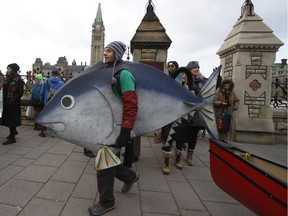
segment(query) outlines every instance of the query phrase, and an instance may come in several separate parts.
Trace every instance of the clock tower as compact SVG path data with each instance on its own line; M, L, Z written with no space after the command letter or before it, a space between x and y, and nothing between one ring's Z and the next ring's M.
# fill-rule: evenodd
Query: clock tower
M103 61L104 45L105 29L102 18L101 5L101 3L99 3L97 12L96 17L94 20L92 27L91 47L91 52L90 65L92 65L98 62L99 61Z

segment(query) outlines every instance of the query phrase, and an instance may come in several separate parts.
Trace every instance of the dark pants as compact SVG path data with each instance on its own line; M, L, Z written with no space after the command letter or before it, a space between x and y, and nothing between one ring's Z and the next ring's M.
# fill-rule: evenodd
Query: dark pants
M188 143L188 149L193 150L194 150L197 142L198 136L198 134L200 130L203 127L199 126L190 126L190 133Z
M99 203L104 207L110 207L114 205L115 204L115 200L113 191L114 187L114 177L125 183L131 183L134 179L136 175L136 173L132 170L120 164L120 165L110 168L102 170L97 171L97 180L99 195Z
M141 138L142 137L138 136L134 138L133 147L133 156L135 157L139 157L141 152Z
M199 132L202 127L203 126L192 126L190 125L185 136L185 139L183 136L183 139L177 138L179 139L175 139L176 143L176 147L178 150L182 150L184 145L184 143L188 142L188 149L193 150L194 150L197 143L198 135ZM170 152L171 150L171 146L163 146L162 149L163 151ZM186 137L187 135L187 139Z
M125 148L124 158L123 165L130 168L131 166L132 168L132 163L134 159L139 157L140 155L141 145L141 137L139 136L132 139L132 145L127 145Z

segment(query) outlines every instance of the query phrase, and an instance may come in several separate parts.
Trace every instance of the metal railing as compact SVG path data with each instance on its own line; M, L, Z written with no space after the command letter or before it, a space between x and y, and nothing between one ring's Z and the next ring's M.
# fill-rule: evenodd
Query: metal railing
M287 78L286 78L282 80L276 77L272 82L272 91L271 100L270 104L275 108L282 108L287 109L288 104L287 97L287 86L288 86L287 82Z

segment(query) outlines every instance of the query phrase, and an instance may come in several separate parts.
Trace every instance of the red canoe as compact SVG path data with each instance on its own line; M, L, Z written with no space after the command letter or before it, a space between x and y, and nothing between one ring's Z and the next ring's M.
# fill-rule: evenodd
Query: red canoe
M213 179L217 186L255 213L258 215L269 216L273 215L278 216L287 216L287 167L278 164L268 160L246 152L228 143L217 140L210 139L210 171Z

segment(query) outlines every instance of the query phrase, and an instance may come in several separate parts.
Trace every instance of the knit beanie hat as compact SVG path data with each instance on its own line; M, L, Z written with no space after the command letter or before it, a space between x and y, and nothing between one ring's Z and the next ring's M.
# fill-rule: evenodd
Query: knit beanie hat
M115 60L121 60L123 56L126 49L126 45L123 43L119 41L114 41L110 43L106 46L106 48L110 48L110 49L114 50L115 54Z
M196 68L196 67L200 68L199 63L198 61L190 61L187 65L187 67L190 71L192 68Z
M35 76L37 78L35 79L42 80L43 78L42 74L38 74Z
M15 63L11 63L13 64L9 64L7 67L8 70L8 68L12 69L13 72L16 73L20 70L20 67Z

